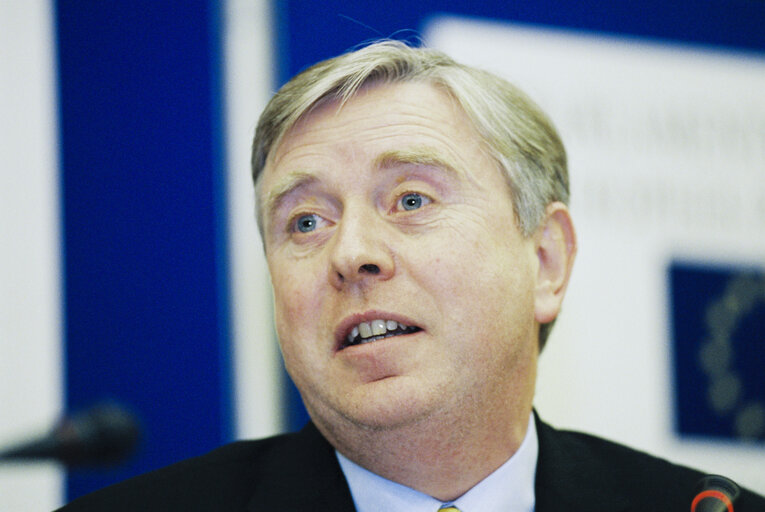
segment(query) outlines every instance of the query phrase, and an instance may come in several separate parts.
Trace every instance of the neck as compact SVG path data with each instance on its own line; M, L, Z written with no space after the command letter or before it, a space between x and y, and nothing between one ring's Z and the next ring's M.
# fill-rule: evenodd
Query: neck
M334 422L330 425L317 423L318 427L329 441L349 459L383 477L424 493L444 502L455 500L489 475L505 462L517 451L526 435L531 408L530 404L507 414L475 415L450 416L441 418L435 417L390 429L362 427L357 425L350 426Z

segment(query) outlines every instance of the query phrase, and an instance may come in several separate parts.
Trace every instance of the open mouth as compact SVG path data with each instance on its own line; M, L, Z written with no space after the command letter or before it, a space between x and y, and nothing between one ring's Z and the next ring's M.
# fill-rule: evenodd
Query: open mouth
M423 330L416 326L409 326L393 320L377 319L369 322L362 322L352 328L345 338L341 349L351 346L364 344L391 337L415 333Z

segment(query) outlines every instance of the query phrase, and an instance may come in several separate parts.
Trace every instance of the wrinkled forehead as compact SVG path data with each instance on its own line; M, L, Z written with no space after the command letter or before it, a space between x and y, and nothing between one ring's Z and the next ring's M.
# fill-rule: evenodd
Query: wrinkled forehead
M282 132L269 151L264 169L258 180L280 165L285 157L302 146L316 142L316 137L311 137L311 133L317 126L326 127L333 124L332 129L345 134L350 138L362 131L374 131L391 134L402 128L402 132L413 128L424 135L440 130L444 133L437 134L442 138L451 131L456 135L443 146L445 150L472 143L484 144L472 121L461 106L445 88L424 80L388 83L372 82L361 87L349 97L326 96L315 103ZM342 115L343 124L334 123L334 119Z
M269 162L276 164L287 148L315 125L319 121L327 121L342 114L347 123L359 112L362 116L357 124L356 129L372 127L386 121L372 115L370 111L384 104L386 113L394 114L403 110L410 110L414 103L413 98L422 98L427 104L447 104L454 110L449 114L457 118L464 115L461 110L448 94L440 88L424 81L391 82L390 83L372 82L365 84L349 95L343 96L336 94L326 95L314 103L290 125L285 127L269 153ZM450 121L445 117L441 122ZM370 115L363 117L369 111Z

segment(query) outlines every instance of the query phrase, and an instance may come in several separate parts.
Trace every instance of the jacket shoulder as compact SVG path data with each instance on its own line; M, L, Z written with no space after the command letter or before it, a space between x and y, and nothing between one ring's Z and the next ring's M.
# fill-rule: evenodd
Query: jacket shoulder
M652 508L658 510L680 510L689 509L696 491L697 484L705 473L623 445L585 433L555 429L538 421L540 445L538 468L537 496L542 502L571 499L570 495L577 495L576 501L602 500L604 496L613 497L615 503L623 503L623 510L638 510ZM765 499L743 488L736 507L737 512L756 512L765 511ZM546 483L564 481L563 485L551 485L554 500L545 500Z
M108 510L116 512L142 510L150 511L193 510L244 510L250 498L253 483L258 481L267 469L270 461L276 454L293 451L293 445L298 444L295 434L286 434L256 441L240 441L225 445L206 454L188 459L154 471L125 480L77 499L59 510L63 512L79 512Z

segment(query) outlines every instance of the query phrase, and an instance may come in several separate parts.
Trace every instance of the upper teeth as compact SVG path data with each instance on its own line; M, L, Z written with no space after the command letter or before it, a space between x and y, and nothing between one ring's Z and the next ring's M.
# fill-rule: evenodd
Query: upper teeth
M363 322L354 327L347 337L348 343L353 343L357 336L361 337L363 341L373 337L384 335L389 331L393 331L399 329L405 330L409 327L393 320L376 319L370 322Z

